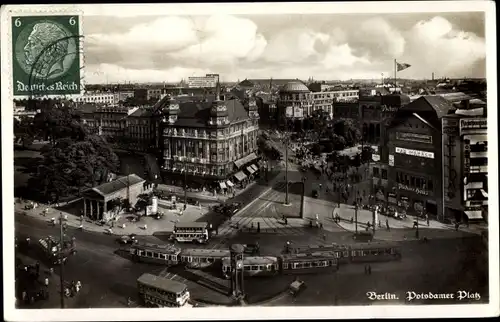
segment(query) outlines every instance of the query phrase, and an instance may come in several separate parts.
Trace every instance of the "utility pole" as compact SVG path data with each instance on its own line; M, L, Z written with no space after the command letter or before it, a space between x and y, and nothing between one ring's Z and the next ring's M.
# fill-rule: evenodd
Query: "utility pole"
M64 263L63 259L64 253L63 255L64 243L64 235L63 220L62 213L59 219L60 225L60 245L58 254L58 258L60 266L60 300L61 308L63 309L65 308L64 291Z
M186 209L187 201L187 169L186 156L184 159L184 209Z
M288 177L288 119L286 115L285 116L285 125L284 140L283 140L285 147L285 181L286 186L285 193L285 205L289 205L289 196Z

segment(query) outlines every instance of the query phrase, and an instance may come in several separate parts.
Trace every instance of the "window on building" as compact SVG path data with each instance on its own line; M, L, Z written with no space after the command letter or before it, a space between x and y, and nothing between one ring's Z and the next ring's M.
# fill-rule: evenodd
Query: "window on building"
M387 169L382 169L381 173L382 175L382 179L386 179L388 178L388 174Z
M412 187L416 187L416 178L413 176L411 176L410 179L410 186Z
M428 189L429 191L433 191L433 183L431 179L429 180L428 181Z
M379 169L378 167L374 167L373 170L373 176L377 178L379 177Z

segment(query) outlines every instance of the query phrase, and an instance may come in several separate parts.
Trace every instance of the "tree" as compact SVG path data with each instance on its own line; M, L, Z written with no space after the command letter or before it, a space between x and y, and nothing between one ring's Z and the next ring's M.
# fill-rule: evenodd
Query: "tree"
M357 125L353 120L349 119L342 119L337 121L333 125L333 133L340 136L344 137L347 147L351 147L358 143L361 139L361 133Z
M372 147L368 146L364 146L361 152L361 163L366 163L371 162L373 153L374 153L374 149Z
M54 145L47 148L42 152L43 160L36 173L33 178L41 196L47 200L56 201L62 197L74 194L79 195L84 188L96 186L105 182L109 173L118 171L119 159L104 139L98 136L88 136L84 140L75 142L70 138L59 139Z
M14 134L17 142L22 144L24 149L27 146L32 144L35 138L35 134L34 127L32 119L27 117L23 117L19 120L14 118Z

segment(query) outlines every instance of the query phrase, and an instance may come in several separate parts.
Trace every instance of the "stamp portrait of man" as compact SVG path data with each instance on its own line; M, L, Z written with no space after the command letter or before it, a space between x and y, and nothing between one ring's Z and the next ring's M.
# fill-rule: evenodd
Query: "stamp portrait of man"
M64 68L63 63L65 58L68 54L69 40L67 32L62 27L57 24L49 22L41 22L34 25L30 34L24 47L25 61L26 64L34 69L35 76L46 78L50 78L52 76L63 72Z

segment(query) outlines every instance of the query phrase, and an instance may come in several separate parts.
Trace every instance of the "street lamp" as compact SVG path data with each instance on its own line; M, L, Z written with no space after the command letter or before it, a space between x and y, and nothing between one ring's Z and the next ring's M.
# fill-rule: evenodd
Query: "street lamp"
M184 209L188 208L187 207L186 204L187 206L187 166L186 157L184 157Z

